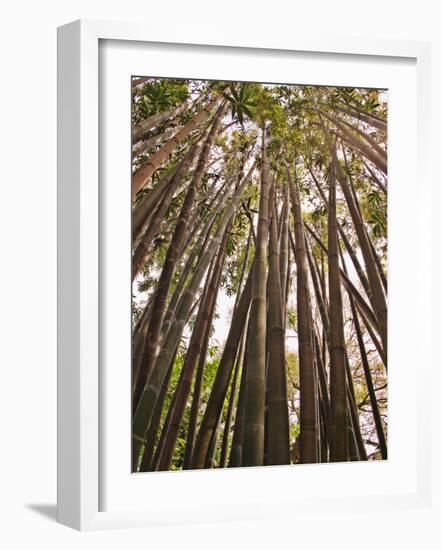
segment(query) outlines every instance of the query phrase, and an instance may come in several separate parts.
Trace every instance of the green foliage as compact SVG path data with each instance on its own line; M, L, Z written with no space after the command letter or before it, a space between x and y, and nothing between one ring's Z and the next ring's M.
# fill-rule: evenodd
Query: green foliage
M387 238L387 217L386 200L385 196L376 190L372 190L364 197L361 204L365 218L371 227L373 236L377 238Z
M297 386L299 383L299 359L298 354L290 351L286 351L286 356L287 374L289 381L293 384Z
M288 308L287 311L287 323L289 328L293 330L297 330L297 317L296 308Z
M232 118L237 118L240 124L244 124L245 117L253 118L258 104L258 95L259 85L255 84L238 84L238 85L231 83L228 88L228 90L225 94L231 105Z
M298 438L300 434L300 424L296 422L297 423L292 423L290 426L290 441L293 442L298 439Z
M152 79L145 83L142 87L139 93L140 98L136 104L137 108L137 113L140 118L147 118L153 115L170 109L187 100L188 96L188 86L187 82L182 80L156 79Z

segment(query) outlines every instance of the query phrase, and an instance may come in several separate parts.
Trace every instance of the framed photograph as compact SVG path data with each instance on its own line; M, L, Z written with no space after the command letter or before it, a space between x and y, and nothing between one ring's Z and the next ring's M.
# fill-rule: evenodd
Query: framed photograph
M58 521L79 530L277 517L333 510L418 508L429 505L431 494L429 403L424 393L431 377L427 346L430 293L426 280L431 268L428 250L421 245L428 232L426 208L431 200L426 154L429 134L430 45L426 43L356 39L285 37L275 44L214 41L211 45L185 35L172 37L132 24L78 21L60 28L58 38ZM412 376L419 363L420 377Z

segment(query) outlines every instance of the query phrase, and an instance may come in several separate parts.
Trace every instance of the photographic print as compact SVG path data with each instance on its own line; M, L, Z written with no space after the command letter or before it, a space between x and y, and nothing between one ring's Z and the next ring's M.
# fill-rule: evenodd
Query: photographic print
M387 399L387 128L388 91L381 89L195 80L134 76L131 83L132 171L132 472L139 472L383 460L387 458L388 406Z

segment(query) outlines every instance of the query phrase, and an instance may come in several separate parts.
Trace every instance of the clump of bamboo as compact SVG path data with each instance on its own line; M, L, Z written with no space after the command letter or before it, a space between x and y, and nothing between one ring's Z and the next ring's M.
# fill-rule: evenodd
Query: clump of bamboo
M387 206L388 189L387 132L385 92L360 89L173 80L138 77L132 81L132 269L133 303L132 355L132 471L153 471L387 459L387 386ZM225 337L218 336L219 323L224 323ZM227 315L224 310L227 300L232 305Z

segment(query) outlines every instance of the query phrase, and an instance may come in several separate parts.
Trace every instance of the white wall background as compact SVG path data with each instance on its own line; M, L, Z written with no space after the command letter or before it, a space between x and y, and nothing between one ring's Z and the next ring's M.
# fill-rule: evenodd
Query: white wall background
M188 27L189 33L204 26L209 37L211 28L224 30L227 37L239 34L275 36L310 29L312 33L358 35L434 41L434 128L441 127L442 40L437 1L419 0L356 2L352 0L297 2L293 0L276 0L264 3L257 0L226 0L216 3L200 0L153 2L146 0L82 0L54 3L47 0L36 2L16 0L3 6L1 31L0 140L0 225L1 266L0 271L0 471L1 513L0 544L5 548L103 548L142 547L167 549L176 548L279 548L287 546L312 549L324 546L340 548L440 548L442 536L437 528L442 509L423 512L398 512L376 518L355 514L350 517L304 518L301 524L295 516L290 524L274 521L223 525L79 534L55 523L56 465L56 156L56 27L77 18L136 20L168 29ZM442 386L439 365L435 364L433 431L440 459L440 397ZM433 228L440 238L439 217L441 190L440 173L434 169L435 194ZM441 294L435 284L434 341L437 346L440 321L435 308L441 305ZM441 280L440 245L435 245L435 281ZM436 462L434 476L438 507L440 503L441 475ZM440 154L440 132L434 131L434 165Z

